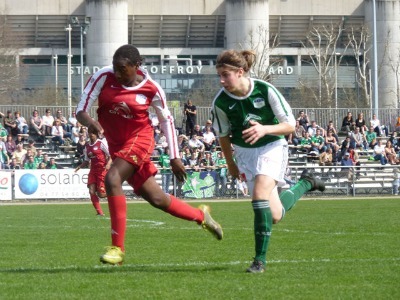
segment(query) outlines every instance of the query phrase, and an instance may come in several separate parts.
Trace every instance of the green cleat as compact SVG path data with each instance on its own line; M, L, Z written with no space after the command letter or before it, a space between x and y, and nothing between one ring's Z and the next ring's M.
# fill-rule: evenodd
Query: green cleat
M263 262L259 260L254 260L250 267L246 269L246 272L249 273L264 273L265 271L265 266Z
M100 262L104 263L105 264L109 264L113 265L122 264L122 263L124 260L125 253L123 252L122 251L120 247L115 246L111 246L106 248L107 249L106 253L100 256Z
M223 236L223 231L221 226L211 217L210 212L210 207L206 205L200 205L199 208L204 214L204 219L202 223L201 224L202 227L207 230L215 236L218 240L222 240Z

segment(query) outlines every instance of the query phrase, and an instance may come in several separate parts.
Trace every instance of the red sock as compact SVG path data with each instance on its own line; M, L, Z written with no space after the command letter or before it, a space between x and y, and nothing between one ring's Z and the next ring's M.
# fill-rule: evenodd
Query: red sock
M126 227L126 214L127 208L125 195L120 195L116 196L107 196L109 207L111 222L111 231L112 245L120 247L123 252L124 250L124 243Z
M102 215L103 213L100 203L98 196L95 194L90 194L90 198L92 203L94 207L97 212L97 214L101 214Z
M197 222L199 225L204 219L204 213L199 209L193 207L189 205L188 204L172 195L169 195L171 200L171 202L169 206L165 211L174 216L183 219Z

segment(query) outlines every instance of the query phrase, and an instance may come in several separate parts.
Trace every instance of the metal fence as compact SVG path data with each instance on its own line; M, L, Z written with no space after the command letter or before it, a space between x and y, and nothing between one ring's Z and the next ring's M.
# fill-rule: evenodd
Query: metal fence
M373 109L347 108L332 109L328 108L292 108L295 118L302 109L308 116L310 121L315 120L318 125L325 128L330 120L332 120L336 126L337 129L340 130L343 118L347 115L347 112L352 112L354 118L357 118L358 113L363 113L368 125L374 111ZM59 108L66 117L69 111L69 107L65 106L17 105L0 105L0 112L6 113L7 110L16 111L20 111L22 116L24 116L28 121L34 109L38 110L40 115L44 115L45 110L48 108L52 110L54 115ZM378 118L382 125L388 126L390 131L394 130L398 115L400 117L400 109L383 108L378 110ZM170 109L175 121L175 125L178 129L184 127L183 105L180 107L171 107ZM197 123L201 125L205 124L207 120L211 118L211 107L197 107ZM95 118L97 107L92 107L90 114ZM71 109L74 110L75 106Z

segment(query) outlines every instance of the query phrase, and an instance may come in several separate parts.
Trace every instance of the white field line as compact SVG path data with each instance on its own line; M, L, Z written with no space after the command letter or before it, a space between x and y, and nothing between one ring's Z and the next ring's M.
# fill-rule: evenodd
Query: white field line
M13 268L0 268L0 273L19 272L24 272L28 271L32 272L55 271L82 271L95 269L102 270L112 268L121 268L121 271L126 271L127 268L159 268L194 267L211 267L244 265L245 266L251 263L251 261L238 261L218 262L192 261L194 262L176 263L163 263L141 264L125 264L121 266L100 265L88 266L80 266L74 265L66 266L44 267L37 267L35 266L27 268L23 267ZM269 260L266 264L314 264L337 263L353 263L357 262L364 263L397 262L400 261L400 257L395 257L391 258L379 258L351 259L334 259L328 258L293 260Z

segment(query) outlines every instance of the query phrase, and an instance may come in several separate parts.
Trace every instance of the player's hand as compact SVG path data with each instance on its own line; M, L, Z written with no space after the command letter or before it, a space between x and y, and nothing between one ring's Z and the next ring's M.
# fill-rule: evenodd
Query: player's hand
M259 123L253 120L249 121L250 128L246 129L242 132L242 137L245 141L246 143L250 143L251 145L255 144L258 140L264 136L265 136L265 127Z
M185 173L185 168L180 158L170 159L170 164L172 171L178 180L179 182L183 182L186 180L187 176L186 171Z

